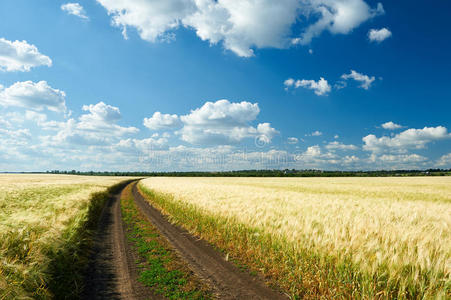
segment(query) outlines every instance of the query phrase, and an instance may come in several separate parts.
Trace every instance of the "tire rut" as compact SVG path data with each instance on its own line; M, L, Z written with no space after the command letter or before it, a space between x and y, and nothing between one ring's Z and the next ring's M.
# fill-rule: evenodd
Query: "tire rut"
M108 200L101 214L97 231L94 240L93 251L85 279L85 288L81 299L129 299L133 300L150 299L163 299L165 298L153 295L149 288L138 282L138 267L137 262L139 258L138 254L131 249L125 233L126 231L122 218L120 202L121 193Z
M169 242L197 275L208 282L214 293L220 299L288 299L288 297L273 290L268 287L257 277L252 277L239 269L229 261L226 261L224 257L208 243L195 237L185 230L170 223L167 218L157 209L147 202L138 190L137 185L137 181L133 183L133 194L136 203L141 211Z

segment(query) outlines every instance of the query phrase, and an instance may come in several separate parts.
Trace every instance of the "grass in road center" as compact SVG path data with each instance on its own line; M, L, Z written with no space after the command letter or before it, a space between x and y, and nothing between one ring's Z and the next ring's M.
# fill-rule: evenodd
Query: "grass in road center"
M122 218L127 227L127 237L132 243L132 245L144 262L140 266L139 277L139 281L152 289L154 293L159 294L171 299L208 299L212 298L210 293L200 281L176 255L174 251L163 237L161 237L158 231L139 211L134 201L131 189L133 185L129 185L123 192L121 198L121 202Z

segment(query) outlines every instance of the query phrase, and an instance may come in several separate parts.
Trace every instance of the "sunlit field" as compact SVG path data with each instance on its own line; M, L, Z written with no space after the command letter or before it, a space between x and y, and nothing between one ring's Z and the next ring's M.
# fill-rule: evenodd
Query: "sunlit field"
M152 202L158 206L176 222L215 244L240 262L264 274L269 281L281 287L292 296L310 298L329 297L350 298L447 298L451 296L451 177L361 178L169 178L159 177L142 180L140 187Z
M54 265L60 263L69 247L74 247L83 242L79 240L83 228L88 220L88 212L93 209L91 201L94 193L105 192L107 188L126 179L122 177L97 177L62 175L0 175L0 299L48 298L52 296L48 288L48 282L60 280L53 277L52 270L63 266ZM68 296L74 291L67 291Z

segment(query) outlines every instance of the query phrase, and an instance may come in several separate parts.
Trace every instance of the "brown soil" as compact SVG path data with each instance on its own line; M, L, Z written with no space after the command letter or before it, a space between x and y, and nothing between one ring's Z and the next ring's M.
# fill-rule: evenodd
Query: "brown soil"
M109 200L102 212L94 242L93 251L85 281L85 290L81 299L164 299L163 297L153 294L149 288L142 285L138 280L138 266L140 259L137 253L133 250L125 234L125 228L121 218L120 195ZM133 195L139 209L167 240L181 258L185 261L195 274L201 278L211 289L216 297L220 299L289 299L285 296L267 287L259 277L250 275L242 271L230 262L225 260L224 256L205 241L199 239L183 229L170 223L166 216L147 202L137 189L137 182L133 182Z
M140 259L137 253L132 250L126 237L124 225L122 221L120 202L120 195L116 195L114 198L109 200L102 212L94 242L93 252L86 277L85 287L85 291L81 299L130 299L134 300L147 299L164 299L151 293L149 288L137 281L138 276L137 263Z
M170 223L166 216L162 215L160 211L149 204L139 192L135 181L133 188L133 194L137 205L143 213L169 242L197 275L208 282L216 296L220 299L289 299L286 296L274 291L265 285L261 279L255 276L251 276L244 272L228 261L226 261L224 256L205 241L197 238L185 230Z

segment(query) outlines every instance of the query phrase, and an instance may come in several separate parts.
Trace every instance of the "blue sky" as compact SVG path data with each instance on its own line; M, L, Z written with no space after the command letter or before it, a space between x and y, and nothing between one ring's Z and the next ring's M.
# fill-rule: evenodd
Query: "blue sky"
M42 171L56 169L101 170L216 170L278 168L345 170L451 168L451 93L450 88L451 68L450 3L443 1L418 2L415 6L409 1L321 0L259 0L146 0L88 0L75 2L59 1L3 0L0 5L0 171Z

